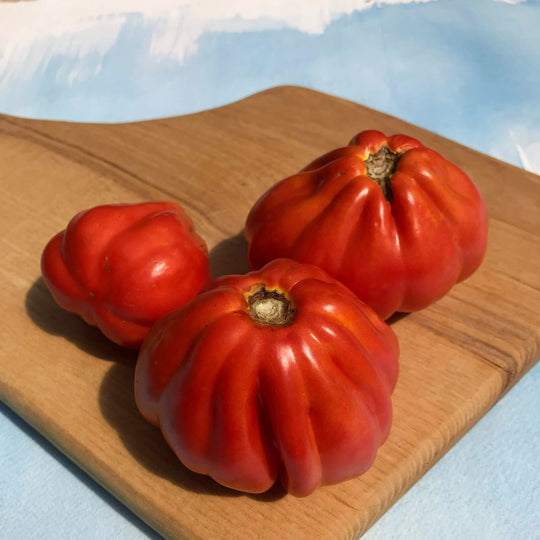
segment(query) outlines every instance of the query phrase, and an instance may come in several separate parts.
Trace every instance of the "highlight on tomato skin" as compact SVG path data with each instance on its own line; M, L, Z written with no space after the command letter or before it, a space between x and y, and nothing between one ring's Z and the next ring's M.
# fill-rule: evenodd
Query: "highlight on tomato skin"
M155 321L194 297L210 280L210 272L207 245L194 229L193 224L181 206L173 202L147 202L134 204L116 204L102 205L80 212L71 219L66 228L51 239L42 253L41 264L43 278L57 303L66 310L79 315L89 324L98 327L111 341L128 348L139 348L150 327Z
M423 309L444 296L456 284L473 274L481 264L487 248L488 214L482 195L466 173L437 152L424 146L420 141L406 135L386 136L379 131L367 130L355 135L348 146L333 150L317 158L297 173L278 182L266 191L253 206L246 220L245 229L250 267L255 270L275 258L284 257L319 266L346 285L385 320L396 312L410 312Z
M140 350L135 372L134 390L137 407L146 420L160 428L167 442L184 465L195 472L211 476L220 484L242 492L259 493L269 490L279 478L288 492L297 497L307 496L320 486L337 483L361 475L372 465L378 449L389 436L392 417L391 395L398 377L399 344L393 330L346 287L318 267L278 258L259 270L243 275L223 276L214 280L196 297L158 321L151 329Z

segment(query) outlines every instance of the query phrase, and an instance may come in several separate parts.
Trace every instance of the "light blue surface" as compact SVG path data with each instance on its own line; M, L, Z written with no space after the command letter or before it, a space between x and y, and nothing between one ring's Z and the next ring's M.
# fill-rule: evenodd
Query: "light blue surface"
M199 3L163 1L163 12L149 11L134 0L132 9L112 8L106 4L83 13L82 2L70 2L72 13L82 10L79 19L54 15L66 10L64 0L38 0L34 2L0 3L0 112L27 117L110 122L179 115L228 103L257 91L280 84L297 84L346 98L399 117L501 159L540 173L540 3L450 0L389 5L353 10L354 2L287 3L283 0L248 8L249 1L230 2L226 9L209 0ZM539 386L540 369L538 365L363 537L367 539L439 539L540 540ZM113 538L158 538L155 534L6 407L0 405L0 539Z

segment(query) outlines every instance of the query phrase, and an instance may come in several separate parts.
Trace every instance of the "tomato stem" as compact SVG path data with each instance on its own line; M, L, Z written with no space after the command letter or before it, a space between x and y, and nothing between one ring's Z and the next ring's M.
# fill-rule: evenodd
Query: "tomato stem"
M285 326L291 323L294 315L294 309L291 301L282 293L276 290L269 290L262 286L253 293L247 296L248 306L248 313L255 322L270 326Z
M392 151L384 145L374 154L370 154L368 158L364 161L366 168L366 175L379 184L387 201L391 203L392 199L391 178L396 170L398 162L401 157L402 153L396 153Z

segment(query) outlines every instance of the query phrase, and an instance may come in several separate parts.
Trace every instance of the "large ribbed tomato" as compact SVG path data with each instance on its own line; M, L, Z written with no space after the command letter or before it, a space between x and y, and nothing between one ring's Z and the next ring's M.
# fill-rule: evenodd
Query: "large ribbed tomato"
M418 141L405 135L386 137L378 131L364 131L354 137L349 146L337 149L318 158L296 174L281 181L271 188L256 202L247 219L245 233L249 246L249 260L252 268L258 268L274 258L285 257L317 265L348 286L384 319L397 311L409 312L424 308L447 293L453 285L469 276L478 268L485 254L487 238L487 211L480 193L465 172L433 150L425 147Z
M46 246L42 255L42 275L57 303L66 310L78 314L88 323L99 328L110 339L120 345L138 349L153 322L194 297L211 278L206 244L193 228L193 224L180 205L172 202L148 202L137 204L115 204L98 206L81 212L71 219L66 229L54 236Z
M259 271L243 275L219 277L208 285L196 298L157 322L150 331L140 351L135 373L135 397L139 410L148 421L160 427L167 441L182 462L190 469L210 476L223 485L246 492L262 492L270 488L279 475L287 491L297 496L305 496L321 485L335 483L361 474L373 463L377 449L388 436L391 423L391 396L398 374L398 342L391 328L347 288L317 267L282 259L273 261Z

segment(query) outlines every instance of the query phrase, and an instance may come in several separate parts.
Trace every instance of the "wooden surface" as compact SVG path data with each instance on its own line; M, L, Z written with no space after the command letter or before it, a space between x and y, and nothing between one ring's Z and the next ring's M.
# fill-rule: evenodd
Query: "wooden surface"
M540 298L538 273L540 188L539 177L362 106L301 88L280 86L222 108L177 118L119 125L100 125L37 121L0 116L0 184L4 198L0 218L1 273L0 288L0 398L165 537L176 538L354 538L363 532L487 411L508 388L539 358ZM481 270L429 309L391 320L401 344L401 373L394 397L395 418L390 438L380 450L374 466L363 477L319 490L304 500L286 496L279 487L259 496L238 494L185 469L170 451L158 430L145 422L136 410L132 392L135 353L123 350L107 341L99 332L56 306L40 277L40 254L46 243L78 211L98 204L170 199L183 204L210 247L213 275L247 271L246 248L241 233L249 208L266 188L330 149L347 144L352 135L363 129L378 129L388 134L406 131L468 171L485 196L490 214L489 247Z

